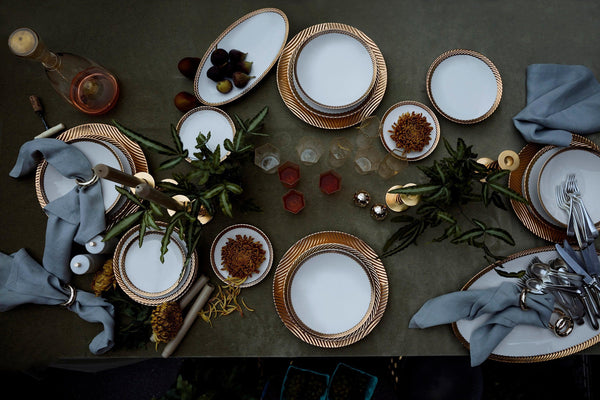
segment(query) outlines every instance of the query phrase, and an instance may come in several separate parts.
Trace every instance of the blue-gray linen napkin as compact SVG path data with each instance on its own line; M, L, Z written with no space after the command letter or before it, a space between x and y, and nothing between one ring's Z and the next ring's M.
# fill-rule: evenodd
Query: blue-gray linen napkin
M6 311L25 303L56 305L64 303L69 299L71 293L69 288L63 284L70 282L72 275L69 264L71 257L72 245L74 241L83 245L93 237L105 230L105 214L101 186L97 183L84 187L75 186L73 190L49 203L45 208L48 215L48 221L42 265L33 260L24 248L11 255L0 253L0 311ZM75 147L56 139L35 139L24 144L21 148L15 166L9 175L16 178L23 176L33 171L43 157L65 177L82 181L89 181L93 175L92 167L83 153ZM114 307L102 298L80 290L75 290L75 301L67 307L88 322L101 322L105 329L93 339L88 347L93 354L101 354L111 349L114 345Z
M49 203L45 208L48 218L43 259L44 268L65 282L69 282L72 276L72 272L69 266L73 241L83 245L93 237L104 231L106 227L105 212L100 184L94 184L86 187L75 186L72 190L63 196ZM47 138L30 140L22 145L15 165L8 175L15 178L21 177L30 173L35 169L41 157L45 158L48 163L54 167L64 176L71 179L78 179L85 182L92 178L93 172L89 161L79 149L60 140Z
M529 293L526 298L526 304L529 309L524 311L519 307L519 296L521 291L513 282L503 282L500 286L487 289L469 290L450 293L428 300L412 318L409 323L409 328L425 328L455 322L462 319L471 320L485 314L492 314L482 325L473 331L469 340L470 348L471 365L476 366L485 361L495 348L516 325L526 324L547 328L554 306L554 297L549 294L540 295Z
M569 146L572 138L572 133L583 135L600 132L600 85L592 73L587 67L581 65L533 64L528 66L526 78L527 104L525 108L513 118L513 123L526 141L535 143L555 145L564 147Z
M47 305L58 305L67 301L71 290L64 287L59 279L47 271L23 249L22 249L11 255L0 253L0 312L7 311L19 305L29 303ZM114 309L112 305L102 298L87 292L76 290L75 302L67 307L85 320L94 323L98 322L103 324L104 328L89 344L89 350L94 354L102 354L114 347Z

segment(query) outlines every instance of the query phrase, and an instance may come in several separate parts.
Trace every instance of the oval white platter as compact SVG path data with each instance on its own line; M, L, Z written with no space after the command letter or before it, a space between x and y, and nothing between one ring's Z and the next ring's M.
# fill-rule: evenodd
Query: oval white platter
M69 141L69 144L79 149L86 157L92 166L102 163L118 170L130 173L131 169L128 163L123 164L120 157L114 150L115 148L108 143L99 140L82 138ZM55 168L48 163L42 174L42 190L46 198L48 203L70 192L73 188L77 186L75 179L70 179L64 176ZM105 210L110 211L116 206L121 194L116 191L114 182L107 180L100 180Z
M270 240L264 232L254 226L246 224L235 224L224 229L216 236L212 243L210 257L212 268L219 279L226 283L230 283L226 280L232 277L229 272L223 269L221 252L222 248L226 245L229 239L235 239L237 235L245 236L249 236L253 238L255 242L259 242L265 252L265 259L259 267L258 272L248 277L239 287L243 288L255 285L262 281L266 277L270 270L273 262L273 249Z
M592 150L579 148L566 148L554 153L545 163L540 173L537 183L540 201L543 208L554 220L563 226L567 225L568 214L557 205L555 192L556 186L565 182L569 174L575 174L583 203L595 224L600 223L600 208L597 201L600 195L600 155Z
M288 17L280 10L275 8L265 8L257 10L242 17L227 28L209 47L200 62L194 81L194 92L199 101L207 105L215 106L227 104L241 97L260 82L277 61L283 50L287 40L289 29ZM215 82L207 77L206 73L211 66L210 55L217 47L227 50L236 49L248 54L247 61L253 62L251 71L249 75L254 76L244 88L233 88L230 92L225 94L218 91Z
M558 337L549 329L526 325L518 325L503 339L493 351L489 358L500 361L519 363L545 361L570 355L589 347L600 341L600 332L594 330L587 324L582 325L575 325L572 333L565 337ZM525 269L530 261L537 256L543 263L559 257L553 246L545 247L527 250L513 255L504 260L502 270L508 272L517 272ZM497 264L492 264L481 271L468 282L462 290L482 289L499 286L501 282L506 281L517 282L517 278L509 278L500 276L493 268L499 268ZM472 320L460 320L452 324L454 333L463 344L468 347L471 333L490 317L487 315L483 315Z
M439 142L440 134L440 127L439 122L433 111L423 104L415 101L403 101L391 106L386 112L383 117L380 128L380 136L383 146L395 157L401 159L405 159L409 161L415 161L423 159L432 153ZM423 115L431 126L433 128L430 134L431 140L420 152L411 152L404 156L402 154L402 149L398 148L391 136L390 130L392 130L392 126L402 114L414 112Z
M376 79L377 67L374 54L360 38L343 31L334 31L316 35L311 38L300 47L292 60L292 66L296 85L301 92L316 105L327 108L346 110L364 100L373 87Z
M426 84L429 97L434 106L440 113L453 122L468 124L479 122L493 113L499 104L502 93L502 84L500 75L494 64L483 55L472 50L456 49L447 52L441 55L433 62L428 71Z
M197 137L201 133L207 137L210 132L210 137L205 146L213 152L219 144L222 157L223 160L227 153L224 148L223 143L226 139L233 140L235 133L235 126L231 118L223 110L213 107L197 107L184 114L178 123L176 128L180 136L182 143L184 149L188 150L188 160L197 160L197 157L193 154L200 151L196 149Z

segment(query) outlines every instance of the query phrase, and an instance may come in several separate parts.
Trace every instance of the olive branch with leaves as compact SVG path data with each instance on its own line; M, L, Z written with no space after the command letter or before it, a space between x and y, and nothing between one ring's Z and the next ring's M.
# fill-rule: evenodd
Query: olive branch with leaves
M443 141L449 156L434 162L432 166L419 166L418 168L429 178L429 182L410 187L394 189L388 193L421 196L421 201L416 208L415 216L401 215L393 218L392 222L404 224L388 238L384 246L382 257L388 257L401 251L416 243L419 238L428 228L444 227L442 234L433 240L437 242L448 240L454 244L467 244L483 250L486 256L495 260L503 259L505 257L493 254L488 247L487 239L494 238L513 246L515 242L509 232L499 227L491 227L482 221L465 215L462 206L472 202L480 202L486 207L492 204L501 209L507 210L507 199L527 203L526 199L513 190L502 184L500 180L508 175L511 171L490 169L476 161L478 155L472 151L472 146L467 146L463 139L458 138L455 150L444 137ZM474 227L464 230L458 221L461 215Z
M183 148L183 144L175 126L171 124L171 137L174 144L172 147L133 131L117 122L113 122L120 132L146 149L170 157L159 165L158 170L164 170L172 168L184 161L189 161L190 171L173 175L173 179L178 183L158 182L157 187L169 196L184 195L191 200L186 209L177 211L171 216L164 212L161 206L151 201L142 199L124 189L117 187L118 191L139 207L138 211L122 219L108 231L104 240L108 240L123 233L135 225L139 224L139 244L142 245L144 234L147 227L162 230L156 222L157 218L168 219L161 245L161 263L164 261L171 235L177 229L180 238L186 243L188 260L201 237L202 225L197 218L203 208L209 215L214 216L218 207L227 217L233 217L233 201L237 200L242 210L259 210L250 199L242 199L241 175L242 163L250 159L250 155L254 147L249 141L250 136L268 136L261 132L264 119L268 112L268 107L264 107L260 112L251 119L245 120L234 114L237 129L232 139L226 139L223 143L223 148L229 153L222 157L221 146L217 145L213 151L208 148L207 144L211 136L210 131L205 135L200 132L197 137L194 155L196 159L190 159L188 150Z

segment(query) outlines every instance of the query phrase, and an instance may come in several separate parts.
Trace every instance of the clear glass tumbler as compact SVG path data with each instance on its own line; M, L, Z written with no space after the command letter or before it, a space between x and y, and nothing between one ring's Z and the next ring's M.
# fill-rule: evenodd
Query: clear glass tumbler
M276 147L270 143L265 144L260 146L255 149L255 156L254 161L255 165L259 167L264 173L272 174L276 172L278 167L280 164L280 150Z
M329 154L328 161L330 166L336 168L342 166L351 155L353 148L352 144L348 139L339 137L341 138L334 138L331 142L329 146Z
M306 136L301 138L296 148L297 153L301 163L305 165L313 165L317 163L320 159L323 152L323 148L322 144L320 140L316 138Z

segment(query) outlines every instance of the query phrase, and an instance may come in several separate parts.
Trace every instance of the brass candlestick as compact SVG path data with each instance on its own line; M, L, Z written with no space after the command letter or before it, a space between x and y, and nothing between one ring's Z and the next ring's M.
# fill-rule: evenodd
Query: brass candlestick
M178 211L189 211L191 201L187 196L181 195L176 195L172 197L158 190L151 187L146 183L136 185L136 194L140 197L154 202L166 208L170 216L174 215ZM198 214L197 219L204 225L213 218L208 213L206 209L202 206Z
M92 168L94 172L99 178L107 179L131 188L132 192L135 193L135 186L146 183L153 187L155 186L154 178L149 174L145 172L139 172L133 175L128 174L104 164L98 164Z
M410 187L417 185L413 183L409 183L404 185L397 185L390 187L386 193L385 198L386 203L389 209L396 212L401 212L407 210L408 208L419 204L421 197L420 195L414 195L402 194L388 193L395 189Z

